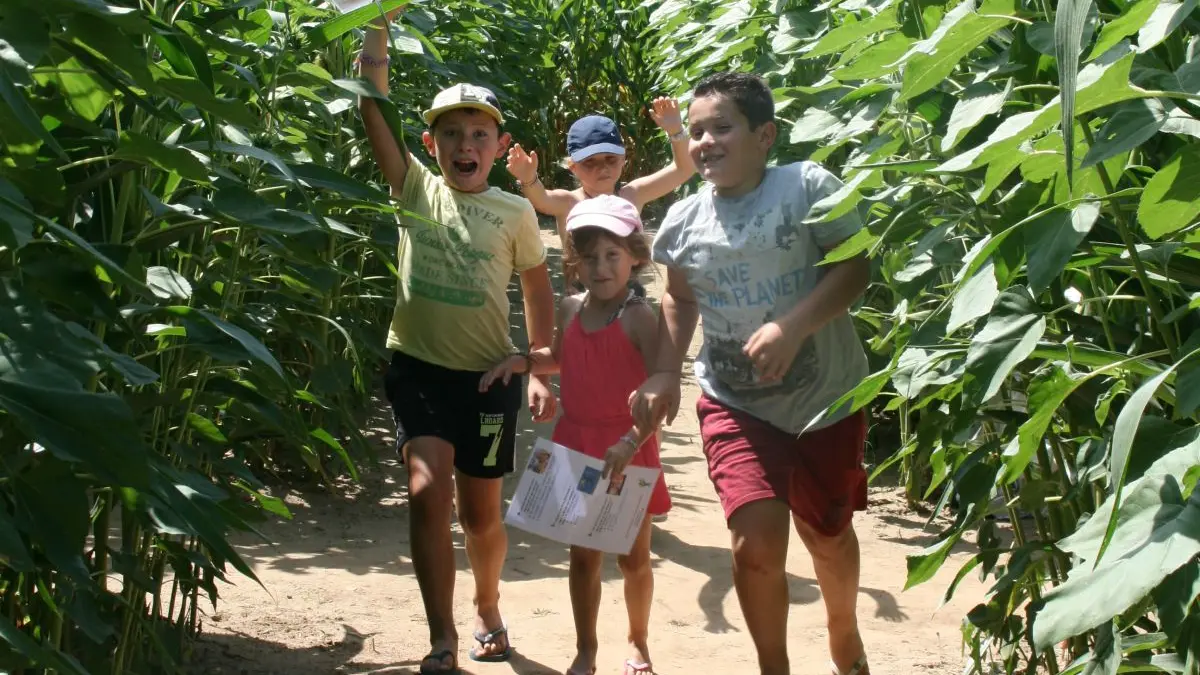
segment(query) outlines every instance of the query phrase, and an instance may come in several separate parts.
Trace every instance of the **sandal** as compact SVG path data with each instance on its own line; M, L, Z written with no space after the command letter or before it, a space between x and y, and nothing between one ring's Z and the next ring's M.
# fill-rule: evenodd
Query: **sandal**
M473 637L478 644L480 649L497 643L500 638L504 638L505 648L502 652L494 654L484 654L473 648L469 653L469 657L475 662L491 663L504 662L510 659L513 651L507 633L507 629L504 625L488 633L475 632Z
M859 675L865 671L867 667L867 661L866 656L864 653L851 667L850 669L844 673L838 669L836 663L831 663L833 675Z
M420 675L435 675L439 674L460 675L461 671L458 666L457 661L457 656L454 650L444 649L439 651L430 653L422 659L419 671ZM436 661L439 666L432 668L427 668L425 663L429 661ZM444 668L447 657L451 660L449 668Z
M624 675L652 675L654 671L651 664L642 662L642 663L637 662L632 659L627 659L624 664Z

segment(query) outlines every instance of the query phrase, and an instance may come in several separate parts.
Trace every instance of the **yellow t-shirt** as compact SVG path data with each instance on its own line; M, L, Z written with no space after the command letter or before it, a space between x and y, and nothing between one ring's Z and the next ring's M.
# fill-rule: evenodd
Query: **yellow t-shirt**
M510 334L508 285L513 275L544 263L546 256L533 207L528 200L493 187L482 193L467 193L454 190L410 155L410 164L400 196L403 208L424 217L400 216L397 298L386 347L448 369L486 371L514 350Z

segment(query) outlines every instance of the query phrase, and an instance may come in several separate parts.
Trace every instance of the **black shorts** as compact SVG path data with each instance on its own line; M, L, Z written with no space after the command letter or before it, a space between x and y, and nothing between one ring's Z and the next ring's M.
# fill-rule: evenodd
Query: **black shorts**
M397 447L403 461L403 447L412 439L430 435L454 445L454 466L460 473L476 478L499 478L514 471L517 420L523 398L521 376L513 376L507 386L498 380L485 394L478 391L479 381L485 373L447 369L395 351L385 378L385 392L392 407L397 429Z

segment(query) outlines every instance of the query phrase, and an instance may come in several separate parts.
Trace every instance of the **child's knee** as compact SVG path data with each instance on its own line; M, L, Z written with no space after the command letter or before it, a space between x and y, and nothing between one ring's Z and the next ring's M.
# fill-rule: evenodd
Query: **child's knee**
M503 523L496 513L480 510L476 512L464 511L459 514L459 520L465 535L474 538L484 538L499 532L503 527Z
M767 574L782 571L786 561L786 541L782 544L770 537L755 536L736 538L732 550L735 569L740 571L763 574Z
M649 571L650 567L650 555L649 550L639 550L635 547L629 554L618 556L618 564L620 569L625 576L640 574Z
M572 546L570 550L570 567L572 572L589 573L594 573L599 574L603 561L603 554L599 551L582 547Z

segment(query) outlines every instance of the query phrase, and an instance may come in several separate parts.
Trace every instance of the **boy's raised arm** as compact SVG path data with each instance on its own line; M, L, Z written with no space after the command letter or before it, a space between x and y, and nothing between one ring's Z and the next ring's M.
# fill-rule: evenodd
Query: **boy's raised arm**
M672 162L655 173L635 179L623 188L621 196L632 202L640 209L646 204L667 195L685 183L695 172L695 166L688 151L689 139L683 126L678 104L674 99L660 97L653 102L651 114L657 125L671 138Z
M365 129L374 157L390 187L393 195L398 195L403 187L409 166L410 156L402 138L395 137L384 119L375 100L368 97L360 97L359 106ZM389 30L377 20L368 25L360 61L360 74L371 82L377 90L386 95L388 91L388 52ZM398 14L397 10L388 15L389 22Z

